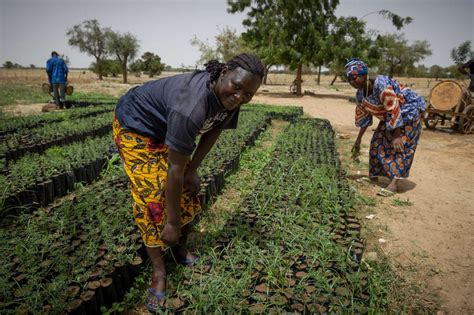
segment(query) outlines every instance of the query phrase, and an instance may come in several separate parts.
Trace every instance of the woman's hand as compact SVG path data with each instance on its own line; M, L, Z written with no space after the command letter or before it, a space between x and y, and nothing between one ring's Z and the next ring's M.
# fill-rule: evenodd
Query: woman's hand
M358 140L356 140L351 150L352 154L352 156L351 156L353 160L358 160L358 158L360 154L360 141Z
M178 244L178 242L181 236L181 227L179 223L177 224L169 223L168 221L164 227L161 233L161 240L167 244L168 246L172 247Z
M200 190L200 180L198 175L196 171L191 170L187 170L185 173L184 178L184 188L188 190L189 190L192 195L196 195Z
M396 152L403 152L404 150L403 137L401 136L397 136L399 137L394 137L392 141L392 145L394 148Z

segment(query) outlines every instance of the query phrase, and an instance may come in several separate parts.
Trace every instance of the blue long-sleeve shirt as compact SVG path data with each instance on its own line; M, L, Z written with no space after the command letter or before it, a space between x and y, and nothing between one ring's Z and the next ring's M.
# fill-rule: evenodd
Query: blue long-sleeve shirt
M48 74L49 79L51 84L64 84L66 81L67 74L68 72L68 68L66 64L63 59L58 57L59 56L55 56L47 60L46 67L46 71Z

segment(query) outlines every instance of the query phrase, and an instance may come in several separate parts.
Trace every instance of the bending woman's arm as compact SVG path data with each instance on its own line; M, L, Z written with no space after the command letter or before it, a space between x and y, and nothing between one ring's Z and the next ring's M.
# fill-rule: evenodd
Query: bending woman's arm
M366 127L362 127L360 128L359 133L355 142L351 150L352 154L352 159L356 159L360 154L360 146L362 138L364 134L368 127L367 125Z
M169 149L168 158L168 163L169 165L167 174L166 191L167 221L161 235L162 240L169 246L173 246L177 244L181 235L180 216L181 218L180 203L184 180L184 176L186 165L189 160L189 156L178 152L172 149Z
M202 135L198 145L191 161L188 165L185 174L184 183L184 187L190 190L190 192L194 194L198 193L200 188L199 186L200 182L198 177L197 170L200 165L210 150L213 146L220 135L223 129L212 129Z

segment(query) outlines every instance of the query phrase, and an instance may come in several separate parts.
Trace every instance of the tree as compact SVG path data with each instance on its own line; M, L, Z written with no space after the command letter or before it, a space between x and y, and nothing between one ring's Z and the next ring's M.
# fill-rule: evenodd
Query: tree
M216 46L211 45L208 40L204 41L198 39L196 35L191 39L191 45L196 46L201 53L201 57L196 64L196 66L202 66L208 61L214 59L218 60L221 62L225 62L237 55L244 52L250 52L251 50L245 43L241 36L237 35L236 30L230 27L226 27L219 31L215 38Z
M388 74L391 78L396 74L400 75L405 74L410 68L414 68L415 64L431 54L430 46L427 41L416 41L410 46L405 38L400 34L388 34L384 35L378 35L376 39L373 43L369 54L372 58L376 58L379 72Z
M313 0L289 1L243 0L228 1L228 12L232 13L247 11L247 16L242 23L247 29L242 35L246 42L251 43L252 47L265 62L287 65L292 70L297 70L295 82L297 87L297 94L301 96L301 73L303 65L311 65L318 59L317 52L322 49L323 39L326 35L327 25L336 19L334 12L340 0Z
M363 55L370 46L370 38L365 32L365 22L355 17L340 17L335 21L330 30L322 52L325 56L326 60L321 55L320 59L325 60L330 67L331 70L335 75L331 83L332 86L339 75L343 78L344 70L344 66L348 59L355 57L365 58Z
M118 32L110 31L107 34L107 47L111 54L114 54L117 59L120 63L123 77L123 83L127 83L127 65L128 61L134 59L138 51L139 47L138 41L135 36L129 33L122 34Z
M443 67L436 65L434 65L430 67L429 72L429 76L436 79L434 80L437 81L438 81L440 77L447 77L446 71Z
M471 50L471 43L470 41L466 41L462 43L459 46L452 49L450 54L452 59L456 65L460 66L461 65L468 61L469 59L474 58L474 51Z
M29 67L32 69L35 69L36 67L36 65L32 64L31 63Z
M3 65L3 68L7 69L11 69L14 68L14 64L10 61L6 61Z
M133 73L136 77L140 77L144 67L143 62L141 59L138 59L131 63L129 67L131 73Z
M117 77L122 71L121 65L117 60L109 59L102 59L100 62L100 66L93 62L89 68L92 72L97 73L98 73L98 69L101 69L102 75L105 77L111 76L113 77Z
M161 63L161 58L153 53L149 52L145 52L141 57L142 61L142 71L147 74L148 74L150 78L151 78L156 75L160 75L164 69L165 65Z
M100 80L102 80L101 60L107 55L106 39L109 28L101 28L98 21L95 19L87 20L79 24L75 25L70 29L66 33L69 38L68 41L69 45L77 47L80 51L92 56L96 59L97 71Z

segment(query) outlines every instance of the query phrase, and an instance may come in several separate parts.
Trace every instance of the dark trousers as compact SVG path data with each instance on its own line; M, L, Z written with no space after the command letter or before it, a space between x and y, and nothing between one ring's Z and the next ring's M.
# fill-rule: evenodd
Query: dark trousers
M65 84L63 83L54 83L52 84L53 88L54 98L55 103L58 107L63 108L65 107Z

